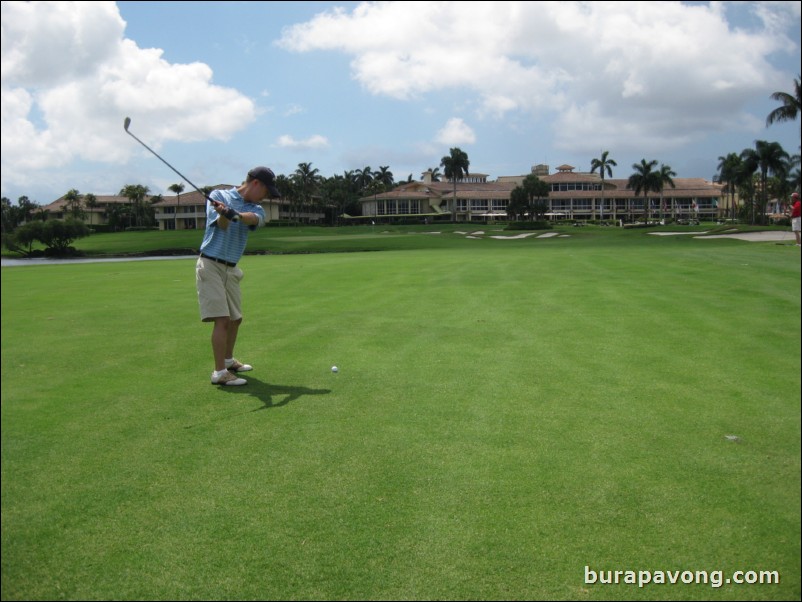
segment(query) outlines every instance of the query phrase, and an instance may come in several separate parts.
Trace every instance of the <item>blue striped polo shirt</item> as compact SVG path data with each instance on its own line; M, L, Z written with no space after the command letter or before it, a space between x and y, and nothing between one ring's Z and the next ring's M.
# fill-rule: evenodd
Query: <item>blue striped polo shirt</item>
M238 263L245 249L249 232L256 229L256 226L249 226L240 221L230 223L226 231L219 228L217 222L219 216L211 203L207 203L206 209L207 217L207 225L202 243L200 247L200 252L212 257L233 263ZM257 214L260 218L260 225L265 222L265 213L263 207L259 204L247 202L239 193L235 187L227 190L215 190L209 195L212 199L223 203L241 213L250 212Z

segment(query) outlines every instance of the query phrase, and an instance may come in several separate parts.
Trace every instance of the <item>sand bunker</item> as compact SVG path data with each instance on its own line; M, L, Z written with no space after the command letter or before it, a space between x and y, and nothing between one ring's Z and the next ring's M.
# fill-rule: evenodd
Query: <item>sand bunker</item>
M748 241L761 241L765 242L776 241L793 241L794 237L793 233L789 231L763 231L759 232L738 232L730 234L706 235L706 232L652 232L649 234L660 236L683 235L692 235L696 238L701 239L709 239L732 238Z
M762 232L744 232L732 234L713 235L703 236L696 236L695 238L705 239L724 238L734 238L739 240L765 242L776 241L793 241L796 239L791 231L764 231Z

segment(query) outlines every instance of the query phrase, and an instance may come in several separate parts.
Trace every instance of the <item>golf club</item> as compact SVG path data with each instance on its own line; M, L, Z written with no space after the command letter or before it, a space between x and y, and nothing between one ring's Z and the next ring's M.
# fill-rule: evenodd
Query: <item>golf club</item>
M129 129L131 121L130 117L126 117L124 121L124 127L125 131L160 160L189 184L197 191L203 195L208 201L216 205L218 203L209 198L209 196L201 190L185 176L182 174L165 160L146 144L133 134Z

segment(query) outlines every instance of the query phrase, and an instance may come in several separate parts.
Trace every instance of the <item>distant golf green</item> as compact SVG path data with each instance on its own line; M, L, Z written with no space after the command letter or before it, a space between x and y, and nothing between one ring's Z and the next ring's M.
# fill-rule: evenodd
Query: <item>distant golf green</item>
M193 259L3 267L2 282L2 599L309 599L798 600L800 596L800 253L793 245L659 236L613 228L562 228L549 238L495 239L518 233L450 225L437 234L429 228L260 229L249 244L254 254L242 260L245 316L236 355L254 366L245 388L211 386L210 327L198 321ZM78 248L97 255L198 247L200 232L97 235L75 242ZM627 575L662 573L667 583L629 584Z

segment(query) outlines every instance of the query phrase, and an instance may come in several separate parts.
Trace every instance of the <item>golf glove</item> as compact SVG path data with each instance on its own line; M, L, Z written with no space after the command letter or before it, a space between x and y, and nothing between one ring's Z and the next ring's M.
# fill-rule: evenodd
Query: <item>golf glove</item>
M229 206L223 214L227 219L233 222L239 221L241 215L237 211L230 207Z

